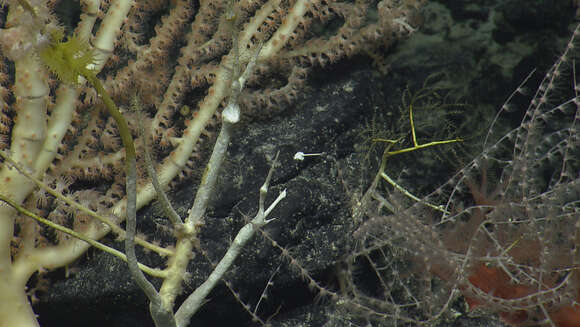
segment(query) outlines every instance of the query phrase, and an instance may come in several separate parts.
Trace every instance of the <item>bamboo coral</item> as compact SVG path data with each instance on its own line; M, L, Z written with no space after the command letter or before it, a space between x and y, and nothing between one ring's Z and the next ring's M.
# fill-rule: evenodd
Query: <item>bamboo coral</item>
M275 107L298 97L310 67L325 65L405 36L412 30L411 14L423 1L347 1L305 0L179 1L81 0L81 13L65 31L91 43L95 61L86 66L104 81L105 88L119 107L138 107L145 117L138 119L136 112L124 111L134 136L138 135L138 121L142 121L149 139L161 188L166 189L198 167L195 162L201 142L211 138L221 110L232 95L233 71L244 70L260 47L255 69L247 79L246 90L236 98L246 114L269 115ZM124 237L125 233L119 224L124 220L126 207L123 163L125 156L116 125L102 107L100 98L91 87L59 82L48 73L38 56L51 42L51 31L60 28L62 18L55 14L56 1L49 0L5 1L2 11L5 20L0 31L1 60L0 65L0 150L7 154L0 171L0 195L13 206L22 206L20 213L48 217L49 221L83 235L84 241L61 232L51 233L6 205L0 205L0 325L33 326L37 324L25 293L26 283L35 272L62 267L74 261L89 248L88 240L97 240L112 231ZM138 169L137 208L143 207L157 195L143 168ZM172 306L184 276L171 275L174 280L165 305ZM175 252L138 239L137 243L161 254L172 256ZM175 271L143 268L149 274L164 278ZM186 106L192 108L192 116L182 120L179 112ZM144 143L136 143L138 161L143 161ZM379 15L369 14L374 9Z

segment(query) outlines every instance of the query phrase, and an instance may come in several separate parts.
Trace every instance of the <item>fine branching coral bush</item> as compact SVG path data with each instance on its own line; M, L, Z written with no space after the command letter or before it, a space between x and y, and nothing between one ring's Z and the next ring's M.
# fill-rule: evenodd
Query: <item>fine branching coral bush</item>
M341 308L348 310L361 320L376 321L381 325L394 326L428 324L442 318L463 300L471 310L496 314L506 323L513 326L536 326L569 327L580 326L580 85L576 68L580 27L576 27L564 51L545 74L533 94L526 94L524 86L528 86L531 74L508 99L495 118L481 145L478 155L448 181L427 196L419 197L387 180L388 162L397 159L390 156L384 156L377 183L373 183L365 197L364 205L366 220L355 233L361 244L348 259L349 268L343 282L345 296L339 303ZM516 126L506 133L502 132L509 124L504 117L516 115L522 113ZM393 184L390 191L383 191L385 182ZM521 104L526 96L529 100L526 106Z
M244 117L269 117L297 98L311 68L328 65L359 53L368 52L407 36L417 28L413 13L425 2L420 0L344 1L310 0L224 0L212 1L152 0L142 1L120 0L7 0L0 3L0 171L0 326L38 326L26 289L31 276L71 264L93 246L127 261L133 278L149 298L152 318L158 326L185 326L255 231L269 221L266 217L283 196L284 192L268 207L264 202L272 172L260 190L260 198L257 216L239 231L231 246L208 279L181 303L175 303L188 276L188 265L199 250L199 237L209 199L216 192L216 181L231 138L231 128ZM172 226L173 246L161 246L135 235L136 211L156 199L163 204L164 214ZM201 176L188 217L179 217L165 198L164 192L195 171ZM137 262L134 251L135 244L166 258L166 267L149 267ZM107 247L97 241L111 232L125 242L125 253ZM206 166L199 163L201 142L214 140L213 151ZM162 286L158 291L146 278L160 278ZM56 8L68 8L58 15Z
M376 108L366 123L366 127L358 135L363 142L362 148L365 152L365 160L370 161L374 158L381 157L385 145L392 142L388 140L397 140L402 143L407 137L410 129L409 122L409 111L412 107L413 115L413 123L415 130L423 135L428 135L430 139L442 139L460 133L461 126L457 122L468 108L464 100L457 98L457 91L449 85L448 77L443 73L434 73L427 76L420 86L412 87L408 84L402 92L400 104L395 108ZM436 147L432 149L439 149L448 157L449 147ZM471 130L467 137L472 138L477 137L476 131ZM393 114L393 110L398 111Z

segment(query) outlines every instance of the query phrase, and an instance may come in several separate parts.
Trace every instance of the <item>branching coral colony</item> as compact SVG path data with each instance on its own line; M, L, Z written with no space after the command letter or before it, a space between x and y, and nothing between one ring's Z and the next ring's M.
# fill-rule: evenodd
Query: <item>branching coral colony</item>
M214 273L173 313L176 298L193 254L199 228L203 228L204 212L228 144L231 126L239 120L240 110L262 116L297 97L310 67L327 65L348 56L388 44L414 30L413 13L422 4L420 0L393 1L253 0L232 1L96 0L80 0L81 14L65 29L54 12L59 0L2 0L2 28L0 32L0 148L3 152L0 174L0 195L3 203L0 207L0 326L38 326L26 293L26 283L34 273L65 266L78 258L92 245L102 248L96 241L111 231L126 239L127 256L133 277L150 299L152 316L158 326L185 326L256 227L267 223L266 216L283 194L267 209L263 200L268 183L262 188L258 214L253 222L242 229ZM208 138L208 127L220 123L221 129L189 216L183 220L166 205L167 216L175 227L175 249L162 248L135 237L135 243L168 258L166 268L152 268L138 264L133 255L134 211L141 208L181 178L201 166L194 162L201 141ZM151 286L141 271L163 280L160 291ZM148 161L146 153L152 153L151 174L133 163ZM183 108L192 108L192 118L184 120L180 113ZM127 215L127 232L119 227ZM123 253L104 248L118 257L125 258ZM121 113L117 107L140 109Z
M367 195L376 205L372 208L390 206L392 214L374 210L367 210L369 218L357 232L363 246L348 261L364 263L372 272L366 275L380 287L370 289L368 281L353 273L344 279L344 287L350 296L342 301L345 307L370 320L419 323L434 321L449 309L457 295L461 294L470 307L498 313L503 321L514 326L541 326L564 327L580 326L580 189L580 87L575 63L580 30L577 26L564 52L545 75L526 108L514 107L515 98L522 97L523 85L515 91L498 114L484 141L481 153L445 184L426 197L412 199L413 205L405 205L409 199L398 189L386 195L374 183ZM525 113L519 125L506 134L496 132L503 112L515 109ZM379 176L385 172L384 161Z

